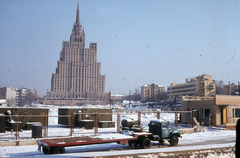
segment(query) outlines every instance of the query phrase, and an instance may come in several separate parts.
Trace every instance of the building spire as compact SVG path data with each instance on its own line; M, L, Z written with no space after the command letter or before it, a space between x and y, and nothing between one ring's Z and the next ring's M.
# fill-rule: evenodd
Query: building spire
M79 2L77 6L76 21L76 24L80 24L80 20L79 11Z

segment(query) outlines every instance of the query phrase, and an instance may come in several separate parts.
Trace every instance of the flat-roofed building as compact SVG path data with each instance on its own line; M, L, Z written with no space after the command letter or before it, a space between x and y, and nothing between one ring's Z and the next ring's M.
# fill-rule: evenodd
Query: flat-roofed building
M120 103L123 102L123 101L126 97L126 95L120 94L111 94L111 101L115 103L116 102Z
M197 121L201 123L203 122L205 126L206 125L218 126L223 124L227 126L235 126L237 121L240 117L240 96L226 95L216 95L212 97L189 97L191 96L182 97L181 106L181 111L190 111L195 110L194 114L193 115L197 120ZM181 122L184 123L191 123L192 117L191 113L181 113Z
M216 88L215 83L212 79L212 77L213 76L204 74L196 77L187 78L186 81L186 83L182 84L170 84L172 85L167 87L167 91L168 101L175 101L173 100L180 101L182 98L182 96L192 96L209 97L214 96L216 93Z
M152 83L153 84L148 84L141 87L141 102L157 102L161 100L163 100L164 92L165 92L165 88L163 86Z

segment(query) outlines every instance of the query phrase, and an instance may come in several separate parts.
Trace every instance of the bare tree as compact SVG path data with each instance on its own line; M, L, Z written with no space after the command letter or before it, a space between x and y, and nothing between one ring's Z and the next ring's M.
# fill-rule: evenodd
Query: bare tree
M215 81L216 89L216 94L223 94L223 86L224 82L221 80L219 81Z
M6 99L7 105L14 106L16 106L16 97L10 99Z
M134 91L133 96L134 101L140 101L141 99L141 95L140 88L139 87L135 87Z
M33 102L38 100L39 99L34 93L30 91L27 96L27 104L31 104Z

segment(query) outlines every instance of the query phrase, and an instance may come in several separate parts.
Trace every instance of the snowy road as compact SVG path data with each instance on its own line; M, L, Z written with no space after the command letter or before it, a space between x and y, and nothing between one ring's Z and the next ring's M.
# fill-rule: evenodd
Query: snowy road
M98 156L102 155L102 156L110 154L110 155L119 154L129 154L146 153L150 152L154 153L159 152L177 151L192 150L198 149L226 147L234 147L235 143L235 131L212 131L208 137L207 132L209 135L209 131L205 132L189 134L184 134L182 139L180 137L178 146L174 147L170 146L168 142L163 143L165 144L160 144L157 142L153 142L150 149L143 149L145 150L139 148L135 149L131 149L128 145L120 145L115 143L105 144L99 144L95 145L83 146L70 147L66 148L66 154L60 154L64 157L89 156ZM41 152L37 151L38 145L34 145L32 146L15 146L17 147L12 146L0 147L0 157L32 157L36 158L43 157L59 157L60 155L45 155ZM217 132L220 137L217 137Z
M37 145L31 146L6 147L1 147L0 150L0 157L17 157L21 158L26 157L32 157L36 158L45 157L85 157L94 156L121 155L140 154L166 152L182 151L204 149L212 149L218 147L218 148L223 147L233 147L235 143L218 144L217 146L216 144L210 145L203 145L183 146L179 146L173 147L161 145L159 148L159 145L154 145L149 149L132 149L127 145L120 145L113 143L109 144L93 145L88 146L72 147L66 148L66 152L65 154L55 155L45 155L41 152L37 151Z
M235 143L236 131L234 130L221 130L217 128L211 128L205 127L205 132L200 132L189 134L183 134L179 140L179 144L175 147L170 146L168 142L160 145L158 142L153 142L151 149L132 149L127 145L120 145L115 143L84 146L70 147L66 148L66 153L59 155L45 155L41 152L37 151L38 145L26 146L6 146L0 147L0 157L16 157L21 158L30 157L34 158L47 157L82 157L112 155L117 154L122 155L134 154L163 152L182 151L187 150L208 149L224 147L234 147ZM65 136L69 135L69 128L61 128L57 126L57 117L53 117L49 119L49 125L54 126L51 128L49 128L48 134L50 137L57 136ZM156 114L150 114L142 116L142 122L146 124L152 119L156 119ZM174 122L174 114L167 114L162 113L161 117L170 122ZM48 108L50 108L50 116L57 116L57 107L53 106ZM31 132L27 131L20 133L21 136L26 137L31 137ZM115 129L103 129L99 128L99 132L112 132L117 130ZM125 119L130 117L133 118L137 118L136 115L124 115L121 117ZM82 129L75 129L76 132L82 132L86 133L86 131L82 131ZM225 155L221 158L230 157L234 156ZM116 121L116 115L113 115L113 120ZM88 133L93 132L93 130L87 130Z

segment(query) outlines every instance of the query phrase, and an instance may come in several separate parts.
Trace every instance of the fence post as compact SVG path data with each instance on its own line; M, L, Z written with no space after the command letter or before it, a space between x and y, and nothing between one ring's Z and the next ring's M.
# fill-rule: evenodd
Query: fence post
M117 113L117 131L119 134L120 130L120 115L121 114Z
M71 116L71 123L70 136L74 135L73 134L74 122L74 113L72 113Z
M19 125L18 127L19 120L19 116L18 114L17 118L16 131L16 141L18 138L18 131Z
M48 127L47 123L48 119L47 115L45 115L44 120L44 127L45 125L44 134L44 138L48 137L47 136L47 127L48 129L47 125Z
M140 129L141 125L141 113L142 112L138 111L138 126Z
M192 116L191 120L192 124L192 129L194 127L194 123L193 118L194 117L193 114L194 110L192 110Z
M175 127L178 127L178 112L175 112Z
M98 113L96 111L95 114L94 127L95 135L97 135L98 131Z
M157 119L160 119L160 111L157 111Z

